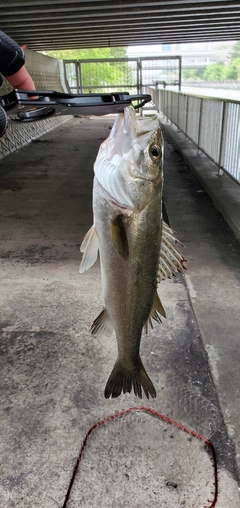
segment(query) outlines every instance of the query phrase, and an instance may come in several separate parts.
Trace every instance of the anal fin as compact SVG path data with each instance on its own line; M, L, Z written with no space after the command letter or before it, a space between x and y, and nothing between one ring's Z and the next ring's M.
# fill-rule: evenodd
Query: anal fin
M102 332L109 336L111 335L113 331L113 327L107 312L106 308L104 308L93 322L90 328L91 335L95 335Z
M145 333L148 333L148 327L149 323L152 329L153 328L152 319L160 323L162 322L160 316L160 315L166 318L166 314L158 294L156 290L156 292L154 298L153 304L147 320L144 326L144 329Z

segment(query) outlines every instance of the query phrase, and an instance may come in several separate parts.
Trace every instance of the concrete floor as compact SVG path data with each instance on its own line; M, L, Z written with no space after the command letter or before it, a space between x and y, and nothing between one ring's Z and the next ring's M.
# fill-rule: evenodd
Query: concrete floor
M89 336L88 327L102 307L99 263L83 276L79 274L80 255L79 246L83 236L92 224L91 198L93 173L92 166L100 143L108 135L113 119L107 117L87 119L76 118L4 159L0 169L0 257L1 261L0 322L1 337L0 382L0 506L10 508L137 507L200 508L211 506L214 479L212 463L203 442L143 411L134 412L96 429L90 437L68 502L64 504L72 473L85 434L94 423L117 411L141 404L166 414L211 439L216 449L220 490L216 507L239 507L238 470L240 449L239 414L239 297L239 245L221 217L216 211L171 144L166 143L164 200L169 221L187 248L188 271L173 280L160 283L159 292L167 313L167 319L142 339L142 358L157 390L157 400L138 399L130 394L115 400L105 400L103 394L105 384L116 357L116 340Z

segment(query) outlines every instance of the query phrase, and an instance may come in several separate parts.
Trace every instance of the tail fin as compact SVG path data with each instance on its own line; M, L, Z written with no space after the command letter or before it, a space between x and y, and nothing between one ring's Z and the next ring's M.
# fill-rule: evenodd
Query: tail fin
M104 393L105 397L107 398L111 397L114 398L118 397L121 393L131 392L132 387L135 395L142 399L142 388L147 398L149 398L149 394L152 398L156 398L156 391L151 380L145 370L140 358L139 359L132 369L130 370L125 367L121 361L117 361L107 382Z

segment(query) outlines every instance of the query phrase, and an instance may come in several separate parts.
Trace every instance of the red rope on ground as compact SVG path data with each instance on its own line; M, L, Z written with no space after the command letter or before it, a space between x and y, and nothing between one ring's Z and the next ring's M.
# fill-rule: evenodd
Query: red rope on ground
M67 504L69 500L71 491L75 478L77 474L84 450L87 444L88 439L90 435L94 430L102 425L111 421L115 419L123 416L128 413L136 411L143 411L149 413L162 420L177 427L202 441L208 446L212 456L214 472L214 497L213 501L207 501L212 503L211 505L203 508L213 508L216 506L218 495L218 479L217 462L216 453L213 445L210 440L206 439L206 438L195 431L190 429L182 424L174 420L169 417L162 414L153 409L143 406L138 406L136 407L132 407L111 415L96 423L90 428L85 437L82 444L79 455L75 464L73 471L72 476L65 499L64 503L62 508L67 508Z

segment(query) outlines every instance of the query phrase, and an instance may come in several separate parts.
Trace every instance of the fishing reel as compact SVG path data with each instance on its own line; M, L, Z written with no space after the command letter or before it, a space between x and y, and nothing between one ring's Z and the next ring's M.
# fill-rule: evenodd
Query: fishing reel
M52 91L43 90L34 90L30 91L20 90L14 90L8 94L0 97L0 132L0 136L4 134L6 129L8 120L14 123L23 123L37 121L56 116L69 115L81 115L85 116L94 115L99 116L123 112L124 108L135 102L138 103L132 106L139 108L151 101L151 95L145 94L131 95L127 92L121 92L98 94L93 93L89 94L70 94Z

